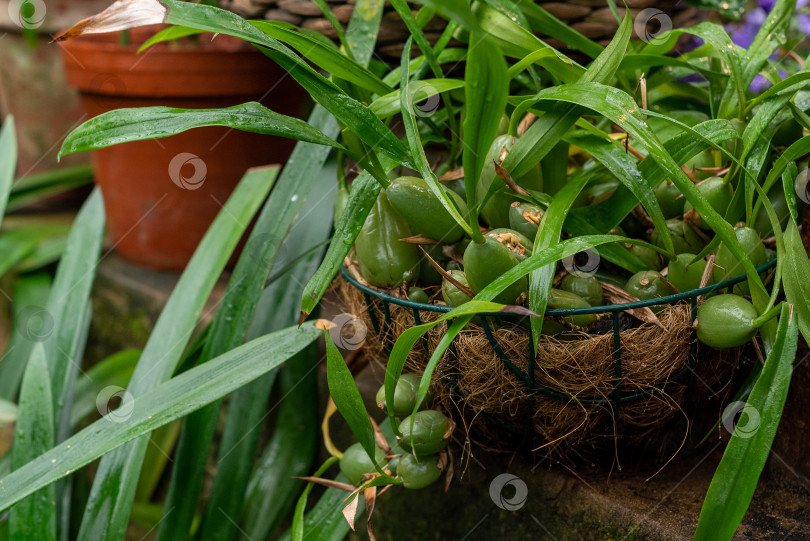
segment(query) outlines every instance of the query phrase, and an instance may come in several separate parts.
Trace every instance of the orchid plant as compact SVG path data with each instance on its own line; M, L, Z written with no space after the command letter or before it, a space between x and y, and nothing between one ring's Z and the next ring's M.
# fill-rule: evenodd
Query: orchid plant
M69 314L85 314L103 226L100 191L91 197L73 227L48 305L60 316L53 338L32 350L19 398L18 438L12 471L1 479L0 510L11 509L7 527L20 536L33 524L46 524L46 539L55 539L70 511L69 482L77 469L101 457L79 528L79 539L122 539L144 478L150 432L184 418L165 504L161 505L157 539L187 539L194 527L197 503L222 397L233 393L212 493L199 520L199 538L231 538L237 524L265 539L288 511L296 490L283 467L309 469L315 442L283 423L256 471L252 467L258 444L250 423L262 417L277 366L288 362L280 384L288 390L316 363L308 349L328 324L307 322L353 245L379 195L401 171L417 171L444 210L472 242L481 241L479 214L493 194L539 165L562 172L541 191L520 194L545 210L531 255L480 290L474 298L434 322L409 329L395 344L386 370L385 395L393 396L409 351L424 333L443 321L452 322L419 383L414 412L426 398L433 369L452 340L476 314L505 308L492 300L519 279L528 281L527 313L544 313L557 260L591 249L618 267L633 272L646 267L626 244L642 245L670 258L675 250L656 190L668 177L713 234L700 258L723 243L746 274L767 359L751 385L748 403L761 411L763 426L752 439L733 435L706 498L695 539L730 539L749 505L784 405L799 331L810 338L810 264L799 242L794 184L801 174L796 162L810 151L808 97L803 89L810 75L801 64L782 73L769 59L784 47L796 0L776 1L747 48L737 45L721 26L705 23L632 42L633 21L625 14L611 43L604 47L578 34L534 4L508 1L425 0L416 15L403 0L391 2L411 33L398 66L383 74L368 68L383 7L378 0L359 0L347 30L331 16L341 47L288 24L244 19L215 7L172 0L121 0L58 38L158 23L171 25L147 44L204 32L233 35L251 43L290 73L318 104L308 122L280 115L254 102L216 111L154 107L113 111L88 121L68 135L60 154L100 149L113 144L166 136L211 124L301 140L284 172L248 173L211 229L178 284L136 366L128 388L133 414L117 423L111 414L74 433L71 412L75 374L69 359L80 358L83 323ZM342 203L326 255L304 251L294 267L311 278L301 292L282 286L261 291L269 274L277 272L279 247L309 194L323 189L317 173L332 148L360 171L349 187L340 171ZM353 491L349 511L356 512L360 493L371 507L378 487L403 483L377 459L376 435L345 361L326 336L331 397L376 469ZM477 181L503 119L515 141L486 194L476 194L476 182L463 183L468 213L463 216L439 182L442 173L457 169ZM206 298L240 236L274 183L212 324L193 347L189 340ZM773 280L767 287L734 232L736 222L754 223L761 209L773 231L778 260ZM304 531L334 538L343 533L340 490L329 489L320 504L305 516L307 489L295 509L291 537L300 540ZM702 152L714 162L707 169L735 189L727 208L716 209L695 184L695 168L682 166ZM662 240L660 245L609 233L640 205ZM619 181L611 196L602 203L573 208L581 192L608 176ZM592 59L583 65L547 45L531 31L539 28ZM281 419L313 425L313 413L302 406L309 398L299 396ZM436 14L448 21L438 42L430 44L421 29ZM799 125L799 134L784 145L771 145L778 127L787 121ZM780 220L768 196L774 186L783 186L789 214ZM696 35L704 44L682 55L675 47L681 34ZM436 167L427 159L427 142L445 146L448 158ZM277 454L299 440L309 460ZM579 148L580 166L568 175L568 145ZM759 74L772 85L757 95L749 88ZM330 224L306 237L321 246ZM427 114L418 105L431 98L442 105ZM448 68L464 61L463 79L451 76ZM532 333L539 338L544 319L532 317ZM269 304L278 315L267 319L257 307ZM467 42L464 47L449 46L455 36ZM401 139L393 129L398 121L405 130ZM223 511L234 518L231 525L216 513ZM299 298L302 325L296 324Z

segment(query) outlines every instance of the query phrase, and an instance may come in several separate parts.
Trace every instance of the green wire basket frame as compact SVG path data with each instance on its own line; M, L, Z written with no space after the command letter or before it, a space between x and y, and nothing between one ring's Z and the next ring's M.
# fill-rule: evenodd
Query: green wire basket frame
M614 370L616 382L610 399L572 396L547 388L534 379L534 362L529 362L526 374L511 361L497 342L487 318L521 319L528 316L506 312L485 313L479 314L481 327L498 358L519 378L527 385L527 395L530 402L535 391L566 401L574 399L583 404L611 404L615 410L622 403L638 399L657 390L662 391L668 383L678 380L688 374L687 395L691 394L694 378L694 367L697 362L698 343L695 330L691 330L689 362L660 387L631 394L622 394L621 339L619 321L619 314L624 310L671 304L686 300L691 302L692 322L696 318L697 298L702 295L726 288L730 293L735 285L747 279L745 274L706 287L658 298L627 303L570 309L546 309L545 316L567 316L593 314L611 314L614 350ZM416 325L423 323L420 312L448 313L452 307L420 303L396 297L362 284L352 277L343 265L340 274L354 287L362 292L371 323L386 351L390 353L391 341L386 329L391 327L391 313L389 303L411 309ZM381 301L384 321L379 321L374 309L376 301ZM770 269L777 263L774 259L756 269L759 274ZM536 355L531 337L529 343L529 360L534 359ZM427 338L422 337L422 347L430 354ZM456 354L452 343L447 353L452 357ZM527 412L533 412L532 404L529 402ZM506 428L511 428L498 422Z

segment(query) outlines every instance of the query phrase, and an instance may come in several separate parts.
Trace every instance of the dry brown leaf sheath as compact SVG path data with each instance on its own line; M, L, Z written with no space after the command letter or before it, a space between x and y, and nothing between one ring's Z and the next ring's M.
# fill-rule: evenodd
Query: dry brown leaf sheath
M626 303L639 301L639 299L620 288L611 284L605 283L601 283L606 299L612 303ZM651 323L663 328L665 327L648 306L643 308L639 308L624 310L628 313L644 322Z
M68 30L55 37L54 41L61 41L88 34L105 33L119 31L154 24L164 23L168 14L168 7L155 0L118 0L103 11L78 23Z

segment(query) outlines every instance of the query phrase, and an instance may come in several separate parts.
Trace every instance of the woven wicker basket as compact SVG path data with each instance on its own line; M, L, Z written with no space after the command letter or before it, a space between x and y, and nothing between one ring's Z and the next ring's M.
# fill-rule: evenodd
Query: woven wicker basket
M321 33L333 39L338 38L333 28L312 0L220 0L221 6L247 18L260 18L289 22ZM538 5L579 32L603 45L607 44L618 28L617 21L605 0L576 0L558 1L536 0ZM634 19L642 10L652 7L663 12L671 19L673 29L694 25L702 19L700 9L679 0L627 0L627 4ZM377 53L387 61L399 58L409 32L391 5L386 5L378 38ZM336 17L341 23L346 24L351 17L356 0L328 0ZM435 17L424 29L426 35L432 43L439 37L444 27L444 21ZM537 34L549 44L563 51L567 51L568 47L560 41ZM618 12L623 15L625 10L621 8ZM649 29L654 32L658 29Z

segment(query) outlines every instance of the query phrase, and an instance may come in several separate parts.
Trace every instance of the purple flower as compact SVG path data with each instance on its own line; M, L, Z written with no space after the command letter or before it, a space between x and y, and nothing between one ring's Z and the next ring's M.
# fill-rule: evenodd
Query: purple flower
M734 24L726 26L726 30L730 32L732 40L734 43L744 48L750 47L759 30L764 23L767 17L765 10L761 8L758 8L746 13L741 23Z
M749 88L753 93L758 94L764 91L773 85L763 76L761 74L757 74L749 87ZM776 69L782 79L786 78L787 76L786 72Z
M778 0L758 0L758 5L766 11L764 12L770 13L770 11L774 8L777 1Z

